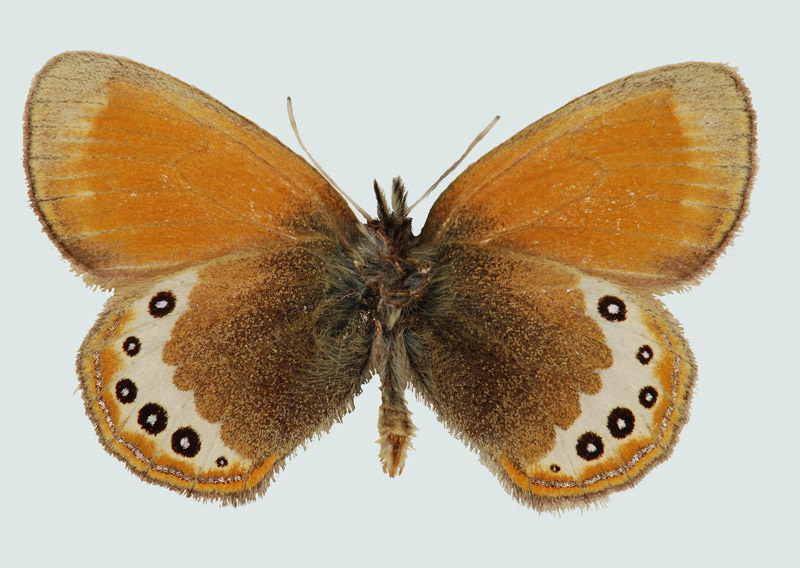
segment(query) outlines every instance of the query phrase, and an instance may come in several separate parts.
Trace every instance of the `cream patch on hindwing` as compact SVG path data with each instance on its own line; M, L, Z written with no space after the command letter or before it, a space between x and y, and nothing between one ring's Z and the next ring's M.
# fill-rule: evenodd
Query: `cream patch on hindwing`
M193 392L178 389L173 383L174 367L163 362L162 353L177 321L188 308L189 294L199 278L195 270L186 270L157 283L143 295L118 312L116 317L122 327L111 330L110 343L102 348L119 351L121 362L118 370L106 385L113 395L97 400L106 422L115 433L115 439L132 451L151 468L187 479L185 472L160 463L167 460L184 462L186 468L199 474L213 469L213 477L197 477L197 481L208 483L232 481L225 473L233 465L239 472L253 464L223 443L219 423L209 423L196 412ZM155 444L155 453L136 447L131 440L143 436ZM97 379L98 387L107 380L99 366ZM117 423L112 420L115 413L118 417Z
M586 312L600 327L613 357L613 365L600 371L602 387L598 393L580 395L581 413L566 431L556 427L556 442L550 452L539 461L538 467L555 474L583 480L579 482L551 482L556 485L588 485L618 475L623 475L645 455L656 448L671 413L669 408L663 420L657 420L655 411L659 403L665 404L673 399L675 392L667 392L656 374L659 358L676 359L666 336L659 336L653 316L640 306L638 297L606 281L584 276L578 286L585 297ZM673 383L678 380L677 361L668 367L674 370L669 380ZM603 473L591 475L598 464L604 464ZM536 479L535 467L528 470L528 477Z

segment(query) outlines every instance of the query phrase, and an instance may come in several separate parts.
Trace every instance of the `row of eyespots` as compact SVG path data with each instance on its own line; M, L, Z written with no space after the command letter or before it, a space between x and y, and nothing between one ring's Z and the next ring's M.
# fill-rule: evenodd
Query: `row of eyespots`
M622 322L626 320L627 316L627 307L624 301L618 297L608 295L602 297L598 302L598 313L605 319L612 322ZM647 365L653 360L654 352L650 345L642 345L638 350L636 354L637 360L643 365Z
M617 439L623 439L633 432L635 425L635 418L633 413L629 408L617 407L608 414L607 427L611 436ZM578 456L587 461L597 460L604 454L604 445L602 437L595 432L587 431L578 438L575 448ZM615 296L607 295L599 299L597 304L598 314L607 321L616 323L626 321L627 315L627 307L623 299ZM658 395L657 390L651 386L645 386L639 393L639 402L644 408L649 409L655 405ZM636 354L636 359L643 365L648 365L654 359L654 352L651 346L647 344L640 346ZM561 466L553 464L549 467L552 472L557 473L561 471Z
M598 302L598 310L601 316L608 321L617 322L625 321L627 314L627 308L625 302L620 298L608 295L601 298ZM641 405L648 409L652 408L655 404L658 394L655 388L651 386L642 388L639 394L639 400ZM640 346L636 354L637 360L643 365L648 365L654 359L654 353L653 348L648 344ZM611 424L611 417L609 417L609 424ZM621 409L616 409L611 413L615 412Z
M167 412L161 405L151 402L146 404L139 410L137 422L142 429L149 434L154 435L159 434L165 430L169 421ZM198 433L190 427L181 427L171 434L171 447L174 452L188 458L194 457L200 452L201 442ZM174 311L176 304L176 297L171 291L161 291L154 295L148 303L148 313L155 318L161 318ZM120 403L128 404L134 401L138 394L138 388L134 382L128 378L123 378L115 385L115 394ZM130 357L136 356L141 350L141 342L136 336L129 336L123 341L122 350ZM225 467L229 461L223 456L219 456L215 462L218 467Z
M617 439L623 439L633 432L635 425L635 418L633 413L629 408L617 407L608 414L607 427L611 436ZM599 458L604 454L604 445L602 437L594 432L589 431L582 434L578 439L576 445L576 451L577 455L588 462ZM597 306L600 316L611 322L624 322L627 317L627 306L621 298L614 296L606 295L599 299ZM639 396L640 404L646 408L654 406L657 396L657 391L652 387L648 386L641 390ZM653 357L653 349L648 345L643 345L638 350L636 358L643 365L649 364ZM557 473L561 468L556 464L551 464L550 470Z
M147 311L155 318L161 318L170 313L175 309L175 294L168 291L163 291L150 298L150 302L147 306ZM142 343L138 337L131 335L122 342L122 349L128 357L135 357L142 349Z
M139 411L137 421L140 427L146 432L151 435L157 435L164 431L167 427L169 421L167 412L162 406L151 402L144 405ZM171 446L174 452L185 457L195 457L199 452L201 447L200 438L196 431L189 427L182 427L173 432L171 439Z
M635 416L629 408L617 407L610 412L607 419L607 428L612 437L619 439L624 439L632 433L635 427ZM588 461L596 460L603 455L604 445L601 437L594 432L586 432L579 437L576 446L578 456ZM646 386L639 391L639 402L643 407L649 409L654 406L659 394L653 386Z
M167 412L164 407L152 402L148 402L139 411L139 415L138 422L144 431L154 436L166 430L168 421ZM200 452L200 436L191 428L185 426L174 431L171 438L173 452L187 458L192 458Z
M162 406L152 402L146 404L139 410L137 422L144 431L152 435L156 435L162 432L167 428L168 422L168 415L166 411ZM185 457L195 457L199 452L201 447L200 438L196 431L189 427L182 427L173 432L171 439L171 446L174 452Z
M611 435L617 439L623 439L633 432L635 425L635 416L629 408L617 407L608 414L607 427ZM604 451L604 444L602 438L594 432L589 431L581 435L577 440L576 449L578 456L587 461L591 461L600 458ZM653 386L646 386L639 391L639 402L644 408L651 409L655 404L658 397L658 391ZM552 464L549 469L554 473L558 473L562 469L558 464Z
M633 432L635 425L635 417L630 409L621 407L617 407L609 413L607 421L607 427L611 435L617 439L623 439L628 436ZM600 458L604 452L604 444L602 438L594 432L589 431L583 434L579 437L576 445L576 451L579 457L587 461L591 461Z
M174 310L176 305L176 297L171 291L161 291L154 295L149 302L148 307L148 311L151 316L155 318L160 318L166 316ZM123 351L130 357L136 356L141 350L141 342L136 336L129 336L123 342Z
M161 406L153 402L149 402L142 406L138 414L137 422L142 429L149 434L156 435L166 430L169 421L167 411ZM189 427L182 427L173 432L171 439L171 446L174 452L188 458L194 457L199 453L201 446L200 438L196 431ZM115 384L115 394L121 404L131 404L138 396L138 387L130 378L122 378ZM228 461L224 456L220 456L215 462L219 468L228 465Z

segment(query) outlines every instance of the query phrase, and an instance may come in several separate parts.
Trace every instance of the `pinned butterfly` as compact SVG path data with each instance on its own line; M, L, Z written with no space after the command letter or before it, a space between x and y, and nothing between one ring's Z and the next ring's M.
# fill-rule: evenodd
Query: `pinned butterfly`
M362 224L322 174L266 132L192 86L131 60L75 51L52 58L34 80L25 114L25 160L32 203L51 239L87 282L115 291L81 348L77 366L86 407L104 446L143 479L201 499L240 504L260 495L295 450L342 419L373 372L380 375L382 395L378 424L381 462L391 477L402 471L414 429L404 395L410 385L452 432L474 450L517 500L542 511L583 506L633 484L669 454L686 419L696 366L680 327L655 296L695 284L711 267L740 224L754 173L754 117L746 88L733 69L720 64L690 63L653 69L606 85L532 124L467 168L437 199L419 236L412 233L405 190L396 178L389 203L377 185L378 215Z

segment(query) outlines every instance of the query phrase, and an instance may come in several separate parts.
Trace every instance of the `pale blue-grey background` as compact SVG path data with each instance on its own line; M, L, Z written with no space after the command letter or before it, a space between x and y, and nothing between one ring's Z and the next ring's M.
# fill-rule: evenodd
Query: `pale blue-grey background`
M3 264L0 494L0 558L3 565L172 566L566 566L789 565L796 560L798 485L798 239L798 138L797 11L787 2L562 2L559 7L531 2L308 2L31 2L3 7L0 155ZM380 471L375 441L379 393L373 380L343 423L295 457L260 501L237 509L200 504L140 481L100 448L75 389L74 356L107 296L84 288L43 233L28 206L21 157L21 117L30 79L50 56L71 49L103 51L136 59L200 87L296 149L285 111L285 97L291 94L304 141L338 183L370 211L375 210L369 188L374 177L386 186L401 173L413 197L421 195L497 112L504 118L471 156L472 161L534 120L579 95L622 76L664 64L693 60L723 61L738 67L751 90L758 117L760 170L742 234L711 276L687 294L667 296L666 303L683 325L701 368L691 419L671 460L600 510L540 515L515 503L476 458L442 428L429 410L412 401L418 433L403 476L391 480ZM414 215L421 221L433 199Z

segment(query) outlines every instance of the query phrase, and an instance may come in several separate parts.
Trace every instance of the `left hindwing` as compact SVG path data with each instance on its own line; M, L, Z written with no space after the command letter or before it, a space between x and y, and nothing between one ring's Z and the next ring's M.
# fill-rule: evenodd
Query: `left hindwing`
M427 296L421 303L407 337L410 359L419 376L415 387L443 422L459 437L476 450L516 498L540 509L562 508L574 502L585 503L630 484L668 454L686 417L695 368L691 353L674 320L660 303L610 282L551 261L496 248L454 244L441 247L438 270Z
M191 267L132 290L117 291L82 346L78 365L87 409L107 450L145 479L200 498L239 503L259 495L295 448L327 429L352 407L353 399L365 379L371 334L355 310L344 310L326 300L331 281L330 260L336 258L334 246L322 238L269 247L257 253L239 254Z

